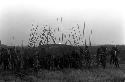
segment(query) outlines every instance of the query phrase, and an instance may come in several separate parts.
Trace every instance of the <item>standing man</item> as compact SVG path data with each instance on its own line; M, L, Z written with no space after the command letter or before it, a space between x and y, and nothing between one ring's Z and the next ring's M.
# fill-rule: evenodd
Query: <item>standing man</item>
M113 47L112 47L110 60L110 65L111 63L115 64L116 67L119 67L119 62L118 58L119 48L118 50L117 46Z
M8 70L9 68L9 56L7 52L7 51L8 50L3 48L2 53L2 58L3 62L4 70Z
M105 52L107 52L107 48L102 46L101 47L97 49L97 56L96 54L97 62L97 66L101 64L103 67L104 69L106 65L106 57L107 53Z
M91 61L90 62L91 58L88 46L86 44L85 49L85 63L87 67L90 67Z

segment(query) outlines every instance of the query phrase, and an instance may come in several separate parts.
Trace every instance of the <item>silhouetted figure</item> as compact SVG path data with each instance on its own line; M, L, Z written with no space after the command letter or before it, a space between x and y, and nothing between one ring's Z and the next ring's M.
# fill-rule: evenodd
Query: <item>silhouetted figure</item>
M2 49L2 54L1 52L2 58L2 59L4 70L8 70L9 68L9 56L7 52L7 49L3 48Z
M18 61L17 54L14 48L11 48L10 51L9 61L11 65L11 69L12 71L16 71L18 66L18 62L17 59Z
M119 62L118 57L119 49L115 46L116 47L112 47L111 51L110 55L111 53L110 61L110 65L113 64L117 67L119 67Z
M91 62L91 58L88 46L85 46L85 65L88 67L90 67Z
M37 72L39 68L39 64L38 55L36 55L34 59L34 64L33 65L35 73L36 72Z
M97 62L97 66L99 66L101 64L103 67L104 69L106 66L106 57L107 53L106 55L107 49L107 48L102 46L101 47L97 49L97 56L96 54Z
M16 70L14 71L19 72L21 71L21 64L22 60L21 57L20 50L16 50L16 59L17 57L16 62L16 67L15 65L16 69L15 67Z
M2 65L2 48L0 48L0 65Z

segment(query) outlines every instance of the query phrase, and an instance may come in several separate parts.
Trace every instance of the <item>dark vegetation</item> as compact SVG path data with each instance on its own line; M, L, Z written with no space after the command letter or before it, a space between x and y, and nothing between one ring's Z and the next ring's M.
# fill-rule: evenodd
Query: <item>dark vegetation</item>
M20 52L21 56L19 57L23 59L21 60L20 58L20 61L22 61L22 65L19 66L18 63L19 65L19 60L16 59L15 58L13 62L16 61L14 65L15 65L14 68L16 69L12 69L12 65L10 63L10 67L8 69L4 69L4 67L2 63L1 64L1 75L5 70L4 75L6 71L10 71L11 76L15 76L18 77L24 81L24 80L29 77L26 76L29 76L33 74L37 74L35 76L37 77L39 74L41 70L47 70L51 73L55 71L54 75L55 74L59 74L55 72L59 71L67 74L66 71L70 69L70 70L74 69L74 71L74 73L77 73L75 70L85 70L90 72L91 73L93 69L94 71L97 70L103 72L106 70L109 72L107 69L109 69L109 66L106 65L106 67L104 71L101 65L101 69L100 70L100 66L96 66L96 62L94 63L90 62L92 63L90 68L88 68L86 64L83 64L86 62L84 58L85 57L84 54L80 54L80 49L79 47L83 48L83 51L85 47L83 46L78 46L80 47L67 45L59 44L51 44L49 45L45 45L37 47L19 47L15 49ZM91 50L90 51L92 60L95 61L97 61L94 58L96 54L97 50L100 46L91 46ZM122 63L124 63L124 50L123 46L118 46L120 50L119 56L120 60L119 62ZM56 76L46 75L45 78L49 78L50 79L49 77L53 78L57 78ZM70 76L66 76L67 80L73 81L75 80L74 78L70 79ZM113 46L108 46L108 50L110 50L112 47ZM107 56L107 64L110 64L109 63L109 59ZM10 48L14 49L14 47L7 47L7 49L11 49ZM17 52L15 56L19 55ZM61 78L62 76L58 77ZM39 60L38 61L38 62L35 61ZM9 62L12 63L12 62L13 61ZM59 76L61 74L60 72ZM6 49L5 46L4 48ZM112 67L114 68L116 67ZM113 70L115 69L111 69ZM116 71L118 71L117 69ZM70 71L69 73L71 73ZM7 74L8 76L8 73Z

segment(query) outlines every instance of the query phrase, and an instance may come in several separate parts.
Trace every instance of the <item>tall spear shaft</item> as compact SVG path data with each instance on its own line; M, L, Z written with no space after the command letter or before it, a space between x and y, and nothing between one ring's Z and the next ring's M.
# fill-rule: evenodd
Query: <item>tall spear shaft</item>
M92 30L91 28L91 33L89 37L90 47L91 45L91 40L92 34Z
M84 24L83 33L83 37L84 39L84 35L85 27L85 21Z

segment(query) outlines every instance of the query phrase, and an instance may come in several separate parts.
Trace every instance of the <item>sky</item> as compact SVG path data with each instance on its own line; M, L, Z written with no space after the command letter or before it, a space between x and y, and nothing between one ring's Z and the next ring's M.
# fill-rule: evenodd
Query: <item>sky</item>
M41 26L46 24L52 26L52 27L56 26L61 28L61 32L66 32L68 33L72 27L76 27L78 23L82 31L84 25L84 21L86 25L85 32L85 37L88 43L88 37L92 28L92 32L93 31L91 39L93 45L96 44L125 44L125 13L124 9L125 7L124 2L125 4L124 0L10 0L3 0L5 1L0 1L0 39L2 43L2 44L11 45L21 45L23 40L23 44L25 45L29 44L27 42L29 37L30 29L32 28L32 24ZM57 22L57 17L60 21L61 16L62 18L62 24L61 22ZM60 35L56 35L57 37Z

